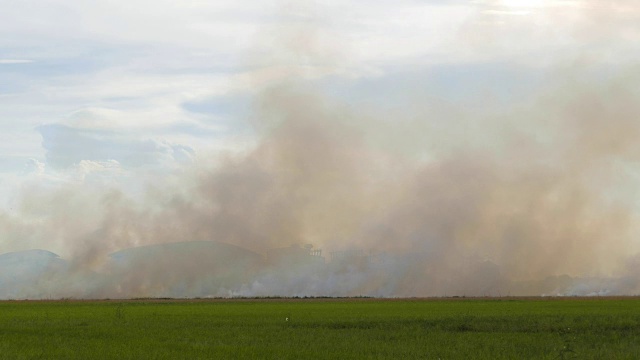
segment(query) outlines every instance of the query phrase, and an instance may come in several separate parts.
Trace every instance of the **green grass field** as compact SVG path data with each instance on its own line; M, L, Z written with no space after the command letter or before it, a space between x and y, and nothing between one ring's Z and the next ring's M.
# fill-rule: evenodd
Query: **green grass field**
M256 358L290 359L325 358L331 359L360 358L417 359L640 359L640 299L520 299L378 300L368 299L296 300L160 301L104 301L0 302L0 359L92 359L99 358L122 359L179 359Z

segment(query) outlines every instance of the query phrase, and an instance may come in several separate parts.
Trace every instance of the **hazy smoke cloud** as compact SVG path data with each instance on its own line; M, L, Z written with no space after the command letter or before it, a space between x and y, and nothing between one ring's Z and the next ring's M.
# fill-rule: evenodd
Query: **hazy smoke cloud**
M132 197L119 190L86 186L50 189L26 188L17 214L0 214L0 233L6 243L23 243L27 249L46 242L66 251L66 262L42 252L27 258L46 268L56 287L0 282L0 297L75 297L328 295L421 296L455 295L632 294L639 292L637 225L637 168L640 129L637 72L627 67L603 75L600 65L580 63L567 69L564 63L551 67L537 92L513 106L497 105L484 110L435 111L433 98L416 98L415 107L399 111L396 118L370 108L357 108L328 96L302 79L313 71L313 50L287 42L285 55L303 53L305 70L261 91L254 101L252 118L260 141L245 153L221 155L210 163L203 158L181 174L148 186L144 196ZM95 157L70 160L68 151L48 146L51 155L62 154L61 166L86 160L102 160L100 141L91 148ZM91 138L67 128L44 128L45 145L52 144L51 131L90 142ZM288 246L308 244L323 249L324 260L308 255L309 249ZM155 244L166 245L145 247L108 255L125 248ZM116 161L139 152L126 150ZM165 151L154 146L150 155Z

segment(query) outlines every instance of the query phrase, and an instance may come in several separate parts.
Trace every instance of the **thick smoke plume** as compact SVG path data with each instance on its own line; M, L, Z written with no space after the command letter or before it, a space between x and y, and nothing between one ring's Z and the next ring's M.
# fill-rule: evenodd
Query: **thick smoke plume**
M310 85L308 69L262 89L254 100L251 117L259 141L244 152L199 159L191 168L149 187L142 198L134 198L115 188L108 191L88 187L29 188L16 213L0 215L0 230L5 243L31 248L46 244L65 251L63 260L50 253L15 254L2 264L4 274L22 274L26 281L16 283L11 276L0 279L1 297L283 296L435 296L452 295L635 294L640 292L637 215L637 163L640 152L640 107L636 70L625 68L605 76L592 75L597 70L579 61L569 68L557 64L535 92L511 106L489 101L489 110L441 109L431 98L415 99L417 103L394 114L343 102ZM287 62L302 53L306 63L313 60L313 49L285 48ZM25 264L35 258L46 270L27 275L16 264ZM324 260L308 254L305 243L323 250Z

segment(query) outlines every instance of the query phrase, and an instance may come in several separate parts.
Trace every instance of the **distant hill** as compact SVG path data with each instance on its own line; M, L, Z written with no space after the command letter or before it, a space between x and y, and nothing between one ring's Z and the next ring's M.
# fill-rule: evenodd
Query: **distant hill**
M7 253L0 255L0 298L41 298L46 296L52 289L53 284L67 272L68 268L68 263L56 254L45 250L34 249L30 250Z

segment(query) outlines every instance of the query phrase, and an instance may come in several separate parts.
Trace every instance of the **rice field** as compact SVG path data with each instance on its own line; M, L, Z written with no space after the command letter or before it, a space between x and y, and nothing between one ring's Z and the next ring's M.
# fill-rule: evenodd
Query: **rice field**
M430 299L257 299L211 300L45 301L0 301L0 359L205 359L233 358L282 359L576 359L640 359L640 299L636 298Z

